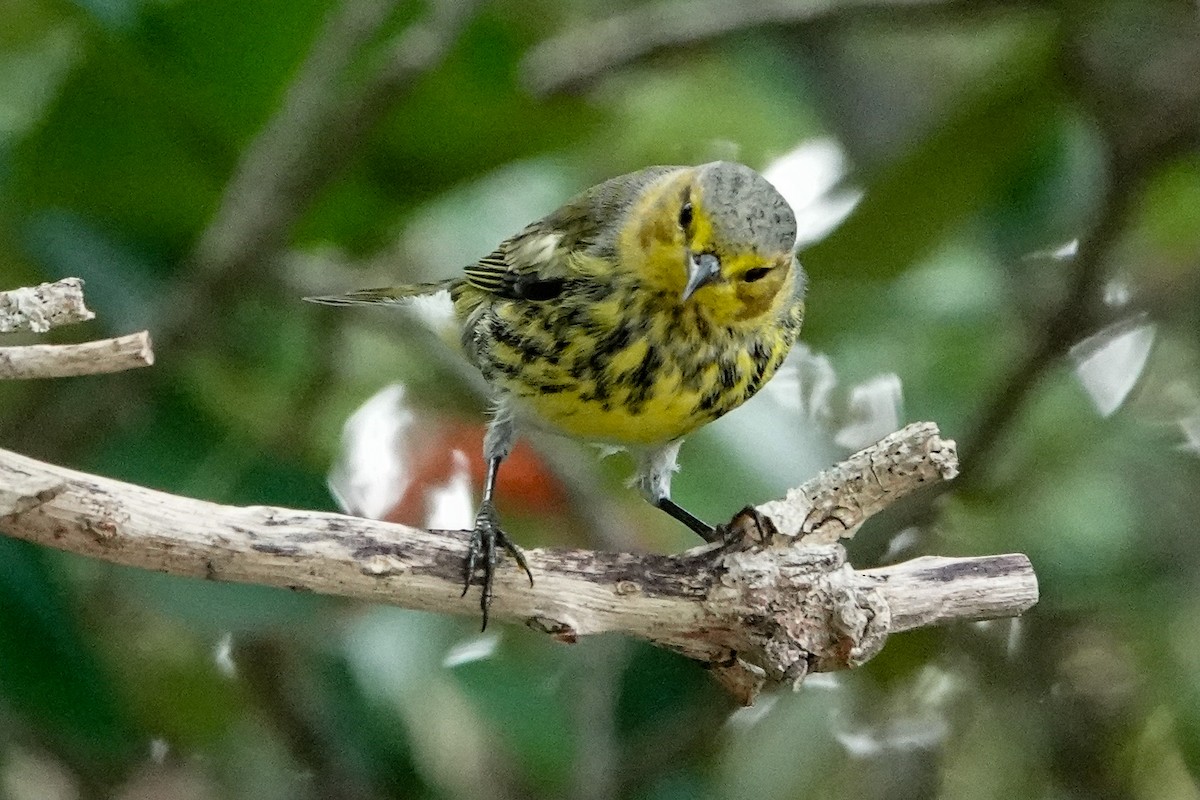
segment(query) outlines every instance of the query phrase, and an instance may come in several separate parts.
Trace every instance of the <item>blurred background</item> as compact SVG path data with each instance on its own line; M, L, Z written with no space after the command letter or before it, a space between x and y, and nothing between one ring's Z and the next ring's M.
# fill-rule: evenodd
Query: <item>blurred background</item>
M50 336L61 343L151 329L156 366L117 376L0 384L0 446L65 465L217 502L348 510L420 524L464 526L478 489L486 395L447 337L444 309L335 310L300 303L304 295L448 275L585 186L651 164L736 159L764 171L796 206L810 288L802 348L760 397L687 442L675 497L712 522L771 497L907 421L932 420L961 445L963 475L943 492L915 497L872 521L849 546L858 568L931 554L1028 553L1040 577L1042 601L1025 619L898 634L872 663L738 711L696 663L617 636L567 647L515 626L477 633L477 622L248 586L215 585L118 568L0 538L0 796L6 800L388 798L1196 798L1200 762L1200 6L1190 0L762 0L417 2L377 0L0 0L0 288L80 275L98 320ZM502 474L501 513L521 543L676 551L696 540L623 487L628 462L545 436L523 446Z

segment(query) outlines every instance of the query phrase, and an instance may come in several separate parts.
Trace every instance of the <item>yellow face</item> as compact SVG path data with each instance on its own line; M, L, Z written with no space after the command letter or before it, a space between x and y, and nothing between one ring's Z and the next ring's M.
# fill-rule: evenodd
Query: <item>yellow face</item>
M670 176L645 193L628 218L632 221L620 238L621 260L635 269L645 282L678 297L681 305L694 305L717 324L752 323L767 314L775 314L792 295L795 279L793 252L772 251L753 241L729 241L722 237L707 206L694 168Z

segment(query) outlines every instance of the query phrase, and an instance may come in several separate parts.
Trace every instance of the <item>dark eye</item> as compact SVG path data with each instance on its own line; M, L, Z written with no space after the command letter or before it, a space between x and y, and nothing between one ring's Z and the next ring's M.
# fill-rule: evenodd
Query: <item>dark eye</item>
M679 223L680 227L685 229L690 227L693 219L693 208L691 202L685 202L682 206L679 215Z
M760 280L768 274L771 270L767 267L757 267L749 270L743 275L743 280L747 282L752 282Z

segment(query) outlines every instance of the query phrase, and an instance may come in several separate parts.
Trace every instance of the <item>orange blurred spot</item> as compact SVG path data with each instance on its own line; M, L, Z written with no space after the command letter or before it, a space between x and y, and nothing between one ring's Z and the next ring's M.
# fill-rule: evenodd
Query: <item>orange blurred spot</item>
M399 454L410 466L410 478L402 496L384 518L389 521L420 526L427 518L429 494L446 486L454 477L457 468L453 453L460 450L466 457L469 481L476 498L481 494L486 471L482 453L485 425L422 411L420 434L409 437L406 443L409 452ZM566 510L566 494L562 485L528 444L519 440L500 468L497 481L496 498L499 508L513 512L535 514L561 514Z

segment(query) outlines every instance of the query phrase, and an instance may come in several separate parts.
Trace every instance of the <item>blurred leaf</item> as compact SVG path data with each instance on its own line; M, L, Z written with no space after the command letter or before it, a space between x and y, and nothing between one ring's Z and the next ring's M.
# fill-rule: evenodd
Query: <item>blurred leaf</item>
M170 603L160 604L157 597L139 592L136 587L104 614L89 615L90 627L105 634L104 645L108 662L121 682L123 699L140 726L173 751L188 752L212 747L230 732L242 711L245 700L236 681L220 671L217 638L206 625L214 621L211 617L193 625L199 614L181 625L170 614ZM125 585L125 577L135 584L140 573L115 569L112 576ZM219 593L211 607L220 615ZM136 638L120 635L131 630L140 631Z
M1024 157L1011 161L1007 174L1002 176L993 203L986 213L986 222L994 227L997 255L1006 268L1015 269L1013 262L1030 262L1032 253L1053 251L1090 230L1103 197L1107 180L1105 143L1091 125L1068 108L1059 108L1040 126L1030 132Z
M222 426L246 439L286 440L290 418L300 411L305 383L324 366L313 360L327 358L323 348L336 346L336 342L325 343L319 338L327 334L315 327L298 297L281 303L268 305L232 299L221 315L220 326L211 335L223 345L195 355L180 365L179 380L189 393L189 400L206 411L214 426Z
M1173 163L1159 174L1151 184L1142 200L1140 224L1135 230L1151 239L1158 250L1176 261L1194 259L1200 251L1200 157L1192 156Z
M167 270L161 261L138 251L109 232L101 229L87 218L68 211L50 209L32 213L23 226L23 242L31 257L45 265L53 278L80 277L85 281L88 307L96 313L99 323L108 330L123 333L150 326L161 310L157 305L163 291L161 274Z
M215 639L226 633L268 633L289 630L299 638L302 634L322 635L323 614L345 602L328 596L259 585L211 581L168 575L142 570L120 568L117 572L123 587L135 601L145 603L185 625L191 631Z
M560 794L570 781L570 768L575 758L576 738L572 724L570 704L560 701L561 660L568 656L560 647L542 637L535 639L527 631L505 639L493 658L470 661L453 668L453 677L490 725L499 745L515 757L528 783L544 794Z
M1147 796L1193 800L1200 798L1200 786L1197 787L1195 766L1182 751L1175 736L1170 713L1165 709L1158 709L1148 717L1144 726L1131 740L1122 755L1131 776L1131 782Z
M960 800L1005 800L1016 797L1030 797L1039 794L1045 778L1046 761L1045 742L1030 733L1040 730L1040 710L1028 704L1012 702L1012 698L980 694L967 699L962 705L967 706L959 729L947 743L945 775L943 796Z
M162 391L152 404L140 410L135 423L121 430L112 430L81 467L120 480L169 491L180 491L196 478L197 469L203 468L207 458L222 441L222 432L184 396L171 391Z
M386 789L390 795L417 799L437 796L424 781L416 764L403 721L392 711L365 698L349 667L341 658L322 657L314 672L317 679L320 720L337 755L357 772L366 776L372 785Z
M596 148L603 177L657 163L699 163L723 158L742 161L757 168L765 167L768 158L787 152L822 129L793 85L784 85L762 59L779 57L776 52L738 48L733 59L703 52L687 60L687 69L643 68L613 77L599 89L598 96L617 118L600 132L601 146Z
M1131 293L1134 303L1152 310L1159 317L1169 319L1192 333L1192 343L1200 341L1200 305L1196 301L1200 285L1200 273L1196 266L1200 261L1200 157L1193 154L1168 165L1152 178L1134 213L1121 248L1122 274L1117 279Z
M1152 631L1142 630L1142 647L1139 652L1156 654L1150 659L1143 659L1145 668L1154 679L1161 700L1173 708L1172 721L1181 756L1194 781L1200 781L1200 640L1194 622L1197 611L1194 597L1185 598L1162 596L1175 593L1169 588L1165 587L1143 607L1154 612L1161 607L1170 611L1165 626L1157 627Z
M516 76L519 59L538 34L538 15L504 15L486 5L465 31L446 64L417 83L382 127L375 146L366 156L364 172L356 172L350 177L360 185L359 196L364 199L384 188L398 212L409 209L464 180L480 176L505 163L548 152L579 140L584 134L595 130L603 118L593 106L575 98L536 100L519 87ZM353 220L360 232L351 245L380 244L394 228L395 216L389 213L381 218ZM335 221L332 208L326 205L303 226L300 235L307 239L331 235L327 225ZM369 177L374 189L362 182Z
M71 25L54 23L51 18L39 17L40 24L29 19L31 30L21 30L21 20L12 20L13 12L6 10L6 31L11 31L12 40L0 44L0 143L25 132L34 125L75 59L78 37ZM0 169L0 185L3 185L3 171Z
M680 717L688 717L697 700L703 699L710 703L720 696L719 689L709 676L690 659L644 643L637 643L623 675L618 704L618 715L622 728L622 736L627 739L640 736L652 741L654 732L671 729Z
M126 30L131 27L136 19L142 0L72 0L73 4L78 6L86 12L91 18L102 26L111 30L120 31Z
M43 736L66 747L70 752L113 765L130 756L135 745L135 732L121 709L119 696L88 644L80 635L74 618L45 562L45 552L31 544L0 536L0 671L0 696Z
M277 457L260 456L247 462L237 483L233 488L227 502L246 505L263 504L317 510L337 511L334 500L330 493L325 473L314 468Z
M1038 608L1044 611L1080 609L1118 611L1135 595L1154 562L1152 537L1147 537L1139 523L1139 495L1128 475L1139 472L1139 464L1157 461L1150 454L1160 446L1148 438L1142 423L1123 413L1101 420L1069 374L1057 373L1026 411L1028 425L1016 430L1006 449L993 459L996 483L990 491L955 498L946 508L943 544L955 552L977 552L1002 548L1027 553L1038 573L1041 595Z
M868 179L865 196L847 220L826 239L802 252L802 260L818 280L857 277L887 278L907 268L957 225L996 198L998 190L1007 183L1009 174L1029 159L1028 142L1039 137L1054 123L1056 106L1042 78L1050 55L1045 45L1029 45L955 110L943 127L918 144L912 152Z
M27 49L45 43L46 39L53 36L72 16L71 10L53 0L8 0L4 7L4 26L0 28L0 53L9 53L15 55Z
M787 800L791 798L824 795L829 784L836 780L836 771L831 768L838 751L829 729L829 723L837 698L837 690L815 691L807 689L798 694L783 694L761 700L766 707L743 712L743 719L733 721L724 732L724 754L717 773L718 798L755 798L759 800ZM803 739L804 747L796 746Z
M90 42L86 57L72 73L39 127L16 149L13 171L13 196L26 208L48 207L69 209L87 215L101 225L122 229L138 239L155 245L181 247L206 217L219 185L209 169L201 162L174 104L173 89L130 51L105 40Z
M148 5L132 41L138 59L168 87L173 111L185 114L189 130L182 139L195 147L194 153L224 182L240 151L275 110L284 90L309 48L327 13L336 5L330 0L292 0L283 4L272 0L190 0Z
M871 682L871 689L899 689L912 682L914 675L934 661L946 650L949 633L947 628L927 628L904 632L900 635L889 637L886 647L867 665L856 676L858 680ZM856 565L868 563L861 560L852 562Z
M281 4L260 0L246 2L218 1L149 6L136 27L120 26L125 36L92 35L83 47L84 54L42 122L18 148L14 163L13 194L25 208L64 208L90 217L94 223L122 230L127 236L166 252L181 252L209 215L222 184L235 161L237 149L273 109L281 84L302 53L323 9L321 0ZM96 3L116 15L133 6L114 2Z

